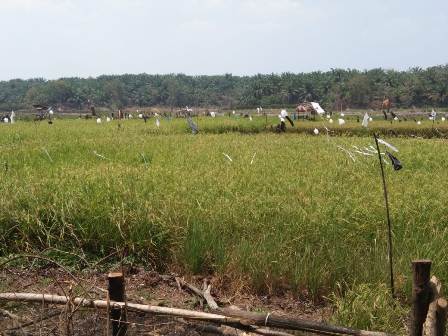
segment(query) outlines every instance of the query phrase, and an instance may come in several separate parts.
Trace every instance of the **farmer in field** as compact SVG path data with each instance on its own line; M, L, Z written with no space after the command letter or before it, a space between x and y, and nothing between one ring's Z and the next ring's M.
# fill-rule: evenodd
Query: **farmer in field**
M288 120L292 127L294 127L294 123L293 122L288 115L287 111L284 109L283 108L278 116L280 120L280 124L277 125L276 130L278 132L286 132L286 127L285 120Z
M397 116L391 109L392 103L389 97L385 96L384 97L381 107L382 111L384 115L385 120L387 120L387 114L390 114L392 118L397 120L398 117Z

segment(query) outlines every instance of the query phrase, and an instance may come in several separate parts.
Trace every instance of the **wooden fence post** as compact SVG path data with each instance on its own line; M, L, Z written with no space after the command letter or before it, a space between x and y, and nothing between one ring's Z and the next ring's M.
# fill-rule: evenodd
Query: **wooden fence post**
M125 302L125 283L123 274L120 271L115 273L109 273L108 278L108 286L109 300L119 302ZM127 318L125 309L116 308L112 308L110 312L110 318L112 321L112 336L122 336L126 335L127 331Z
M423 325L426 319L426 318L431 297L431 289L429 284L430 278L431 260L414 260L412 263L413 276L412 293L412 312L410 324L410 336L422 336L423 332Z

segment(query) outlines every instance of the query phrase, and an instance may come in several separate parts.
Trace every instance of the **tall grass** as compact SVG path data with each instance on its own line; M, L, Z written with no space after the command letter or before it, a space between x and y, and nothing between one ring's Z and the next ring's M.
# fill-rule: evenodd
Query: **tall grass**
M339 292L332 294L331 299L334 306L334 313L330 320L341 325L348 325L360 329L368 329L385 331L400 335L408 334L406 327L406 316L408 312L403 306L399 305L395 299L393 299L388 288L383 284L380 283L376 284L360 284L355 286L344 293Z
M125 121L119 130L116 122L98 125L93 121L56 121L53 125L25 123L0 127L0 159L2 175L0 183L0 245L2 255L53 248L82 254L91 260L104 257L116 248L127 247L129 255L146 266L160 269L178 267L192 273L215 273L248 280L256 291L275 291L287 288L309 290L313 295L327 294L335 289L337 283L387 283L386 229L380 178L376 158L357 156L356 163L336 147L366 146L374 143L370 137L335 137L262 133L249 135L237 133L191 135L181 121L162 121L160 130L151 122ZM398 139L391 140L400 150L399 157L405 168L397 173L388 165L386 173L390 189L398 290L409 294L410 261L414 258L433 258L436 273L444 282L448 281L447 256L444 247L448 237L446 203L448 181L446 140ZM199 120L200 127L211 127L217 120ZM253 120L262 126L264 120ZM233 158L231 163L222 153Z

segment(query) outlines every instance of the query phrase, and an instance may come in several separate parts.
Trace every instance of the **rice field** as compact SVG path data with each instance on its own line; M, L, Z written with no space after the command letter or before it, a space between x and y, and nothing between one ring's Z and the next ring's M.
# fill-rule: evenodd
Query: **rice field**
M147 124L140 120L96 124L95 120L56 120L54 124L25 122L0 126L0 200L3 209L0 213L0 252L3 257L16 253L46 253L75 268L80 267L75 260L51 250L71 251L90 260L98 260L118 249L127 248L127 258L148 268L163 271L174 269L191 274L214 274L245 284L254 291L272 293L289 289L316 297L336 295L357 288L373 288L370 293L387 283L387 231L378 157L355 154L355 162L337 146L350 150L375 144L368 131L350 136L327 136L323 125L334 131L361 129L354 121L341 126L318 122L299 122L298 127L311 130L319 127L320 135L309 132L278 134L263 131L267 123L263 117L239 120L223 118L199 118L200 134L191 135L184 120L162 120L159 130L151 118ZM398 156L405 168L397 172L386 164L393 228L396 286L401 297L410 294L410 261L417 258L431 258L434 263L433 270L445 284L448 280L447 255L444 245L448 238L446 199L448 184L448 162L447 139L383 138L399 148ZM375 127L390 131L391 127L415 127L413 123L391 124L378 121ZM429 130L433 124L425 121L421 128ZM444 125L437 125L443 133Z

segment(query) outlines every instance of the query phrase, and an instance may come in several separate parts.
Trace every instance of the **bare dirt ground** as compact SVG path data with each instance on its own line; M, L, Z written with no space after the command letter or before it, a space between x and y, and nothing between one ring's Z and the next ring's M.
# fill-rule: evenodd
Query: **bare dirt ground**
M0 335L107 335L108 325L106 310L80 309L71 315L64 306L11 302L0 302ZM107 275L102 273L70 274L62 270L48 267L40 269L12 268L0 271L0 292L23 292L53 294L65 296L79 296L107 300ZM206 279L212 286L212 294L221 307L233 306L243 310L259 312L268 312L290 317L321 321L328 319L331 313L330 309L324 305L316 304L305 298L301 298L290 292L274 296L258 296L245 293L244 288L232 289L221 279L210 277ZM179 287L173 275L167 276L135 268L126 278L126 293L128 302L203 311L209 311L202 299ZM129 325L127 335L210 335L200 329L203 325L169 317L156 316L128 311ZM197 287L202 288L204 277L191 277L184 280Z

